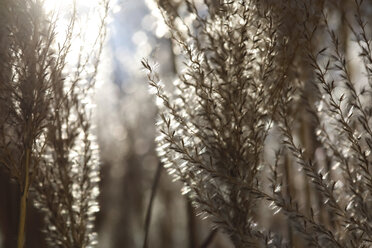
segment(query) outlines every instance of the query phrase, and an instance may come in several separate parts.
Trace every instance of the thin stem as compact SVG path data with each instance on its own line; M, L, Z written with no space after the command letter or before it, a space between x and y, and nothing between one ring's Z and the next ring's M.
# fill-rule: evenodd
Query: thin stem
M207 248L212 242L218 231L217 227L216 229L215 229L209 233L209 234L205 240L201 245L200 248Z
M26 152L25 173L25 179L23 187L23 190L21 198L20 207L19 227L18 236L18 243L17 248L24 248L25 234L26 213L27 205L28 188L29 182L29 170L30 154L30 150L26 148Z
M147 210L145 222L145 232L143 248L148 248L148 239L150 227L151 220L151 216L153 203L160 178L162 166L162 165L159 161L158 165L152 186L150 199Z
M186 198L187 208L188 227L189 246L189 248L193 248L196 247L197 241L196 225L195 216L194 210L192 204L188 198Z
M286 193L288 198L296 196L295 195L296 190L293 186L295 185L293 184L292 183L293 179L290 177L292 177L291 170L291 161L288 155L285 155L284 160L284 169L286 188L287 192ZM287 222L287 226L288 236L289 246L292 247L295 242L293 233L292 226L289 220Z

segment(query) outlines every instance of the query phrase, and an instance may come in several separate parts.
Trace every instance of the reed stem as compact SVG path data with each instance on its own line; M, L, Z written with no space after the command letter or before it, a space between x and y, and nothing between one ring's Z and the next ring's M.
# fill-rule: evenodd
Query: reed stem
M21 199L20 206L19 228L18 233L18 243L17 248L24 248L25 234L26 212L27 206L28 187L29 183L29 169L30 155L30 151L28 148L26 151L25 173L25 177Z

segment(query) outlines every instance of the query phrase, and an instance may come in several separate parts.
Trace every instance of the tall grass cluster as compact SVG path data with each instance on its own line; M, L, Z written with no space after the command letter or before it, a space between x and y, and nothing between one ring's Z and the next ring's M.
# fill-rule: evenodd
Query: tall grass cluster
M372 242L371 201L371 148L372 144L371 127L371 38L369 18L370 3L361 1L290 1L250 0L244 1L211 1L157 2L174 44L173 50L181 51L178 61L178 73L172 85L168 86L161 80L156 68L146 60L142 61L159 109L157 149L162 164L175 179L183 183L182 193L188 196L199 213L213 221L215 227L227 233L236 247L370 247ZM363 68L355 73L355 65Z
M27 235L25 231L28 205L32 204L43 213L45 220L44 232L50 247L93 247L96 243L96 235L93 230L95 214L99 209L96 199L98 195L99 167L97 144L92 133L90 96L93 89L99 58L100 48L103 44L104 26L108 7L107 2L103 3L102 27L96 43L97 52L89 55L79 54L78 63L74 64L68 61L75 38L76 29L75 25L78 19L76 5L72 4L71 12L64 14L63 18L67 18L67 26L61 31L58 21L61 16L58 12L46 14L43 1L36 0L6 1L0 3L1 20L0 44L1 48L0 57L0 116L0 165L7 170L9 175L19 186L19 216L17 248L27 247ZM56 36L65 38L57 40Z
M31 226L36 210L43 220L43 239L39 246L75 248L113 246L122 247L199 247L224 247L222 240L214 241L223 232L234 247L314 247L359 248L372 246L372 65L371 24L372 3L361 0L164 0L151 1L162 18L156 25L168 27L171 67L165 74L174 76L170 83L158 68L165 68L161 60L160 67L146 59L142 61L157 108L156 139L152 141L154 107L140 108L152 101L132 88L133 97L114 104L125 106L119 112L103 110L113 119L97 121L115 126L111 134L102 126L96 139L93 117L94 105L93 96L104 42L109 5L107 0L99 2L96 37L84 36L85 26L75 0L68 8L47 12L43 0L1 0L0 5L0 180L5 178L18 188L10 194L16 198L17 224L5 225L5 214L0 211L0 234L13 232L9 226L16 227L17 237L6 237L6 247L29 247ZM181 184L183 197L174 198L173 185L161 176L163 167ZM145 39L147 44L148 35L139 31L133 40ZM103 195L99 204L101 169L103 173ZM202 226L199 217L212 224L211 230ZM152 170L157 165L153 183L148 177ZM102 206L103 212L98 223L95 216ZM185 210L180 214L176 211L183 203ZM100 167L100 156L107 166ZM113 151L120 142L122 150ZM98 244L100 230L103 242ZM186 228L188 235L179 235ZM151 24L149 17L143 23ZM105 228L96 228L97 223Z

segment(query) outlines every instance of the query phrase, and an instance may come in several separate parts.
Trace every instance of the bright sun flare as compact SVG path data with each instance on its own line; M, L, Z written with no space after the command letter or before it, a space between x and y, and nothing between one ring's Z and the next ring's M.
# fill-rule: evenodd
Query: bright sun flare
M85 8L87 7L96 5L98 2L98 0L44 0L44 10L48 13L50 13L54 11L66 11L71 10L74 4L75 4L78 9Z
M102 13L99 12L102 10L102 3L106 0L44 0L43 5L44 11L50 16L52 21L56 21L56 42L61 44L65 40L67 31L70 23L71 23L71 18L75 5L76 14L74 24L71 52L71 55L78 54L82 47L87 51L92 50L99 35L102 18ZM70 62L73 62L75 56L71 56Z

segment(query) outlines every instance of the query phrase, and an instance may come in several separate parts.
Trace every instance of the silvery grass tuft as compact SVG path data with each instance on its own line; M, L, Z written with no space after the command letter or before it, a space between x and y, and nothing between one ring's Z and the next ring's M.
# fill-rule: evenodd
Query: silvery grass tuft
M89 95L92 90L104 36L104 26L107 13L108 3L103 3L102 27L96 43L97 52L79 62L74 73L67 73L66 59L71 50L75 22L77 18L76 9L74 5L66 31L65 39L57 44L56 33L57 20L55 15L46 15L43 11L43 2L37 0L17 1L2 1L0 5L2 21L0 39L1 48L0 77L0 106L1 111L0 130L0 144L1 148L0 163L7 168L11 177L18 183L21 195L19 224L18 247L24 247L25 238L26 209L29 198L45 215L45 229L50 245L54 247L91 247L97 242L93 230L94 213L99 210L96 199L99 191L97 185L99 177L97 146L91 130ZM88 74L86 67L94 58L93 69ZM87 83L83 84L86 76L90 78Z
M184 183L183 193L187 194L201 213L205 213L213 219L214 223L228 233L236 247L247 247L260 244L280 245L281 240L261 228L257 222L258 208L257 194L253 193L261 187L259 177L260 172L263 168L263 155L264 143L274 119L276 109L290 70L290 66L295 51L288 49L288 41L280 31L281 20L276 16L272 5L266 2L262 4L257 1L223 1L198 7L192 2L187 1L188 17L184 18L177 14L166 14L178 12L165 9L163 13L172 37L185 55L185 67L174 84L174 92L168 94L153 67L147 61L143 61L144 66L149 72L150 84L158 98L160 117L158 124L159 134L156 140L158 144L158 153L163 164L174 177ZM199 12L208 11L203 18ZM183 20L193 20L191 25Z
M199 212L211 218L216 225L228 234L236 247L369 247L371 243L371 183L372 179L371 166L371 84L370 80L372 55L368 25L363 7L372 7L362 1L345 1L353 8L347 9L338 1L284 1L185 1L178 9L162 1L158 1L165 21L169 28L171 37L183 54L184 65L173 85L171 90L167 90L153 65L144 59L143 66L148 70L148 77L160 111L158 125L158 154L163 164L174 177L184 183L183 193L188 195ZM354 37L352 42L358 46L356 63L365 69L357 78L352 73L347 58L351 41L344 37ZM309 141L299 132L301 128L315 137L314 148L307 150ZM268 135L276 135L280 147L267 141ZM298 115L305 112L310 124L301 122ZM273 162L268 157L265 148L275 151ZM271 224L264 223L271 214ZM275 221L281 228L274 228Z

